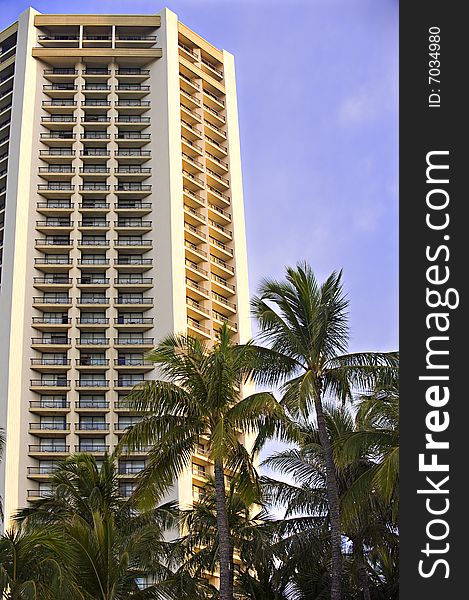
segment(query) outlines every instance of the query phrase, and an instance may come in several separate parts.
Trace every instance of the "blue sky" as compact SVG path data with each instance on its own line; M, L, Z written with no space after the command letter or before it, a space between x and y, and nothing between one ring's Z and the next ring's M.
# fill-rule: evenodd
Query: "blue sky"
M284 266L300 259L308 259L321 279L334 269L343 268L346 288L351 302L351 350L388 350L397 348L398 322L397 274L398 258L397 202L398 184L397 162L398 158L398 0L176 0L165 3L142 0L68 0L37 0L31 5L41 12L155 13L165 6L175 11L183 22L217 46L233 52L236 58L250 277L252 293L263 276L281 276ZM0 0L0 30L11 23L30 4L25 0Z

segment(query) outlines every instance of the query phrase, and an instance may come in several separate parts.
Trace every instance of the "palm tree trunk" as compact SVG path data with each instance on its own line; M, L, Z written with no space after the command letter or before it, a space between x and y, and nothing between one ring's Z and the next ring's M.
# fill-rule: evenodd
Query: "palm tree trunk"
M233 600L233 589L231 573L231 543L226 505L225 485L223 464L219 461L215 461L214 469L216 498L217 520L217 524L219 543L220 581L220 600Z
M366 568L364 556L363 551L363 547L362 542L358 539L352 539L353 547L353 553L354 561L356 565L359 586L362 592L363 600L371 600L368 575Z
M321 395L319 393L315 401L315 405L318 427L319 439L324 452L326 469L326 487L329 509L329 516L331 531L331 553L332 557L331 566L331 600L341 600L342 557L341 540L341 522L339 496L335 465L333 455L332 445L327 431L321 399Z

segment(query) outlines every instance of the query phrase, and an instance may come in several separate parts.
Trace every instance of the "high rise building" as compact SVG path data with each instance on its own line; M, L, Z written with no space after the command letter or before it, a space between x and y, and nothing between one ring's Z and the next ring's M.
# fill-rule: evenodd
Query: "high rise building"
M5 516L48 492L56 462L74 451L92 452L97 458L116 445L122 432L138 418L127 409L124 397L137 382L154 377L153 366L145 360L145 352L168 332L185 332L212 341L218 328L226 319L240 342L250 337L249 302L237 106L233 55L216 48L178 21L177 15L166 9L157 15L88 15L42 14L30 8L0 34L0 425L5 429L6 443L0 476ZM179 479L174 492L183 505L197 498L210 467L202 439L191 468ZM136 452L119 462L123 496L132 492L133 479L145 463L145 454Z

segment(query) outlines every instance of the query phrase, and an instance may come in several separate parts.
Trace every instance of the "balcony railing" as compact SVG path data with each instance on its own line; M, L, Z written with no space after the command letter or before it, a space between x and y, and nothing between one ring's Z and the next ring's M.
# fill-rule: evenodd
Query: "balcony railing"
M102 445L81 444L79 445L75 445L75 450L76 452L99 453L105 453L109 452L109 446L104 444Z
M103 358L82 357L84 358L82 358L76 359L76 365L79 366L91 367L98 366L108 366L109 364L109 359Z
M101 409L105 410L109 408L109 402L100 400L83 400L83 399L75 403L75 407L81 409Z
M120 337L114 339L114 344L119 345L153 345L154 341L154 338L130 338Z
M109 423L103 422L99 422L85 422L75 423L75 429L83 431L109 431Z
M141 298L134 298L116 297L115 299L115 303L117 304L128 305L140 305L153 304L153 298L147 298L149 297Z
M42 296L40 297L33 297L33 303L48 304L70 304L71 302L71 298L69 297L56 297ZM48 342L43 342L46 343Z
M67 366L71 364L71 361L65 357L61 358L31 358L31 365L46 366Z
M42 422L38 423L29 423L29 430L53 431L67 431L71 428L69 423Z
M143 258L135 257L137 258L125 257L121 257L114 260L114 264L122 266L133 265L137 266L138 265L151 265L153 261L151 258Z
M29 452L32 453L61 453L59 454L69 453L70 446L65 444L61 445L44 444L40 445L29 445Z
M109 338L103 337L101 338L76 338L76 344L79 345L108 345L109 343Z
M134 278L130 277L118 277L114 279L114 284L119 285L132 285L153 284L153 278L147 277Z
M109 323L109 318L105 317L92 317L85 316L81 317L77 317L77 324L92 325L100 324L104 324L105 325Z
M71 339L65 336L61 337L57 336L52 338L42 337L32 337L30 342L34 345L71 345Z
M79 297L76 301L80 304L87 304L91 305L98 304L108 304L109 302L109 298L104 296L97 296L95 297Z
M84 379L86 380L76 380L75 383L77 387L109 387L109 380L104 379L90 380Z

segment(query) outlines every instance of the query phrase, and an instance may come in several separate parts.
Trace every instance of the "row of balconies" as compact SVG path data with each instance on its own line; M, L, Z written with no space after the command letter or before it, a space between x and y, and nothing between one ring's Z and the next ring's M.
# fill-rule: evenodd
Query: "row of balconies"
M142 258L138 255L130 257L120 257L114 259L114 267L140 266L152 266L153 258ZM70 266L73 264L73 259L67 256L56 256L46 255L43 257L35 257L35 266L59 265ZM100 256L99 258L95 257L90 258L85 256L86 257L79 258L77 264L80 266L93 266L98 265L107 267L110 263L109 259Z
M73 240L69 238L62 238L56 237L51 239L47 238L35 239L35 245L37 248L54 246L52 247L73 248ZM136 240L114 240L114 248L127 248L131 247L138 248L151 248L153 243L152 240L134 239ZM111 240L95 237L77 239L78 247L86 247L109 248Z
M151 193L152 186L148 184L143 184L136 182L125 182L114 185L114 193L119 194L119 193L132 192L147 193L143 195ZM38 184L38 191L42 196L44 192L49 192L60 191L73 193L75 190L75 185L67 182L50 182L46 184ZM80 194L88 192L110 192L111 186L107 184L99 182L89 182L78 185L78 190Z
M146 78L150 76L150 70L136 67L120 67L112 70L107 67L89 67L80 70L70 67L57 67L44 70L44 76L48 79L52 79L58 76L62 79L68 79L72 76L75 77L80 73L84 76L110 76L113 74L118 77L138 76Z
M31 391L38 390L44 391L44 388L51 388L55 389L60 388L60 390L67 389L71 389L71 380L65 378L57 377L58 378L44 379L30 379L30 387ZM75 381L74 389L78 391L103 388L110 389L110 380L106 379L84 380L79 379ZM142 380L124 379L114 380L114 389L127 388L131 389Z
M40 220L36 221L36 230L51 229L73 229L74 226L74 222L66 218L56 218L50 217L45 220ZM144 220L137 218L121 218L114 222L114 226L115 230L133 228L148 230L152 229L152 222L149 220ZM104 218L92 217L84 217L82 221L78 221L78 229L89 228L110 228L110 222Z
M31 338L31 347L35 348L39 346L70 347L72 343L71 338L65 336L61 337L56 334L55 337L50 338L44 337L35 337ZM137 338L120 336L122 337L114 338L114 346L146 346L153 347L153 338ZM86 337L81 337L75 339L75 347L84 346L110 346L110 338L102 336L103 337L94 337L90 338Z
M128 159L128 164L137 164L145 162L151 157L151 151L147 150L142 150L138 148L126 148L114 150L113 155L118 161L122 158ZM67 162L74 159L76 155L76 150L69 148L47 148L39 151L40 158L45 161L49 159L60 160ZM88 158L108 160L111 155L110 151L102 147L88 147L78 152L83 161Z
M132 165L127 165L121 164L113 169L116 175L151 175L151 168ZM50 164L47 166L39 167L38 171L41 176L45 174L67 174L74 175L77 169L71 165L54 165ZM102 174L106 175L110 173L110 168L103 165L84 165L77 170L81 174L89 174L98 175Z
M111 107L111 102L116 109L128 108L143 109L142 113L149 109L150 105L150 101L136 98L120 98L114 101L104 99L100 98L94 99L88 97L85 99L80 101L80 106L86 109L102 108L106 110ZM78 105L77 101L70 98L54 98L54 99L42 101L42 107L49 111L55 107L74 110Z
M66 358L66 354L62 357L58 358L31 358L31 367L62 367L64 368L71 367L71 359ZM99 367L107 370L110 364L109 358L94 358L90 356L86 357L75 359L76 367ZM153 364L146 362L143 358L133 359L122 357L123 358L114 359L114 365L116 368L121 367L153 367Z
M60 143L65 142L72 142L77 138L76 134L69 130L63 131L52 131L48 133L41 133L40 136L41 141L45 143L50 143L60 141ZM133 131L127 131L114 134L114 138L117 143L133 141L148 143L152 135ZM111 138L111 134L104 132L91 130L80 134L80 138L83 142L90 141L96 142L99 141L109 141Z
M62 396L55 396L51 398L42 398L39 400L31 400L29 404L31 412L46 411L65 411L69 412L72 404L66 400L66 395ZM104 399L104 393L101 399L100 395L98 399L82 398L75 402L75 411L93 410L105 412L109 411L110 407L110 403ZM128 403L124 400L120 399L113 402L113 409L116 411L124 411L131 412Z
M55 275L57 276L34 277L33 282L35 287L52 285L70 287L73 285L73 280L74 279ZM123 276L114 278L114 286L142 286L151 287L153 284L153 278L147 277L136 277ZM83 286L101 286L110 287L110 278L100 276L96 276L92 276L75 278L76 283L78 287Z
M37 202L37 210L42 213L64 211L72 212L74 208L74 203L68 199L50 199L46 202ZM121 199L113 205L116 212L131 211L142 211L150 212L152 208L152 204L139 201L131 198L124 199L126 200ZM106 211L110 210L110 204L103 199L95 198L84 201L78 204L78 210Z
M32 298L34 307L38 308L43 307L58 306L63 308L72 306L73 301L71 297L57 294L55 296L51 294ZM154 306L153 298L144 297L140 298L134 298L114 297L114 307L116 308L132 306L136 310L146 310ZM75 299L77 307L99 306L106 307L110 307L110 298L105 296L96 296L94 297L86 297L82 296Z

